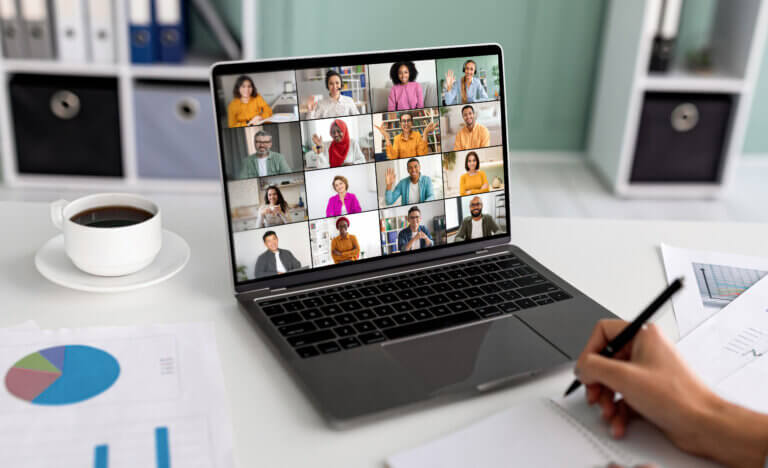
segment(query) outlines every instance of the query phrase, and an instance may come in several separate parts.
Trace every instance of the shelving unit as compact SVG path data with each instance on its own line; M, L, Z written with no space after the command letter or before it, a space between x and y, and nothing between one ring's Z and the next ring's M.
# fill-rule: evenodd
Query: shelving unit
M760 0L716 1L711 34L713 71L708 74L699 74L682 68L682 60L673 60L673 69L666 73L648 73L652 44L662 6L661 0L630 2L612 0L608 3L603 33L603 45L594 100L587 152L588 160L609 188L618 195L626 197L661 198L717 198L727 189L736 159L741 152L757 76L764 49L768 19L767 3ZM675 93L692 93L727 96L730 100L730 111L715 176L708 180L684 180L673 177L662 182L633 181L632 172L644 104L648 92L658 96Z
M432 121L439 123L440 121L438 109L418 109L409 111L413 116L414 120L412 130L417 131L422 134L425 127ZM395 136L402 133L398 116L401 112L386 112L382 114L382 121L383 127L390 130L390 138L394 141ZM440 152L440 146L441 138L439 124L432 133L428 137L428 153L436 153ZM381 145L383 149L386 145L383 135L381 136Z
M407 224L406 216L396 216L392 217L384 218L380 219L382 242L382 247L385 254L391 254L399 252L398 243L398 234L400 230L404 229Z
M111 64L99 63L68 63L57 60L8 59L0 56L0 77L5 85L0 92L0 163L3 183L16 187L63 188L86 190L148 190L217 191L221 189L217 177L202 179L173 179L140 177L136 142L137 132L135 100L140 82L184 82L208 88L209 69L211 64L226 58L190 55L182 64L157 63L151 64L133 64L130 59L127 0L115 0L116 62ZM8 84L14 74L23 74L113 78L117 81L123 176L119 177L105 177L35 174L20 174L17 168L15 136ZM256 29L256 14L258 2L240 1L243 59L255 59L258 48Z

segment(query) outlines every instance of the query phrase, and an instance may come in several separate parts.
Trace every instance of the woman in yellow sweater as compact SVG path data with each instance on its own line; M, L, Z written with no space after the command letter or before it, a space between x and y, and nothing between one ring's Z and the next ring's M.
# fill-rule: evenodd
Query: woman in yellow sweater
M476 152L472 151L466 155L465 162L465 168L467 172L460 177L460 195L468 195L487 192L489 191L489 185L484 171L479 170L480 164L479 158Z
M233 88L233 93L234 99L228 104L228 123L229 127L243 127L251 125L259 125L265 119L273 115L272 109L258 92L251 78L245 75L241 75L237 79Z
M346 217L340 217L335 223L340 235L332 239L331 244L331 254L335 264L349 261L356 261L360 254L360 249L359 244L355 236L348 233L349 221Z

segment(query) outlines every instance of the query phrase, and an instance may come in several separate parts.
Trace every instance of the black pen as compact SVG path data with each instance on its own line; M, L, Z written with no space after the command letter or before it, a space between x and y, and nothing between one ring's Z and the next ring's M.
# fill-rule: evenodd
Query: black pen
M628 342L632 340L644 324L660 309L662 305L674 295L683 285L683 278L681 277L674 281L625 328L602 349L599 354L605 357L612 357L625 346ZM563 395L567 396L579 387L582 383L576 378Z

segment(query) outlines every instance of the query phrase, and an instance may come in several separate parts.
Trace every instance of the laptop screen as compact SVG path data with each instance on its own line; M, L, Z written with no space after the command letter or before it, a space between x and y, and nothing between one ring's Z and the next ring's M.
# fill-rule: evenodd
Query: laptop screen
M237 286L267 280L272 281L313 272L332 273L357 266L399 257L399 264L458 246L507 237L506 140L501 51L494 45L216 64L212 79L230 239L233 272Z

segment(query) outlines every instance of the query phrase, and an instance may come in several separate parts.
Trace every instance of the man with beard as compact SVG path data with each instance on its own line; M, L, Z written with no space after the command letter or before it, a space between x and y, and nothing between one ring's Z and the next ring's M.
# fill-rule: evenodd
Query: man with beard
M476 121L476 115L473 106L466 105L462 108L461 113L465 126L457 133L454 146L454 151L485 147L490 146L490 134L487 128Z
M242 179L267 176L279 174L288 173L292 171L285 158L282 154L271 151L272 143L272 136L263 130L256 133L254 137L254 144L256 152L246 157L242 165L238 178Z
M465 218L462 222L458 232L454 238L454 242L458 242L471 239L476 239L490 236L500 231L500 228L491 216L482 213L483 205L481 197L474 197L470 202L470 217Z

